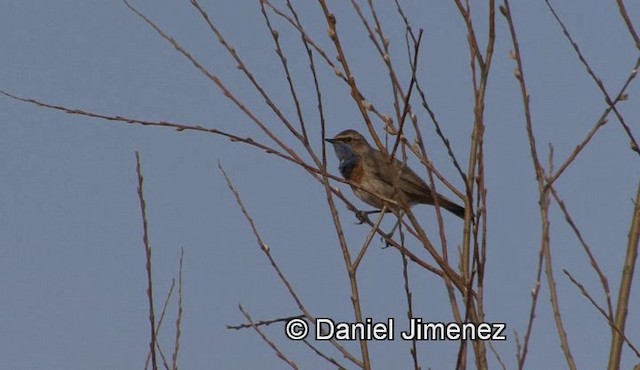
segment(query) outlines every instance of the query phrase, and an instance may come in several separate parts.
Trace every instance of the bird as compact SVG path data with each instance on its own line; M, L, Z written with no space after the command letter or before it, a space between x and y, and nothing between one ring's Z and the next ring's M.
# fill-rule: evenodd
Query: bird
M378 209L367 213L379 212L386 204L387 210L396 213L403 209L418 204L434 205L434 194L437 198L438 205L460 218L464 218L465 208L459 205L442 195L434 192L415 172L404 163L394 158L392 162L388 161L388 156L373 148L360 133L352 129L348 129L338 133L335 137L325 140L332 144L339 162L339 170L343 177L353 183L351 187L355 195L364 202ZM392 200L398 204L391 203L387 201Z

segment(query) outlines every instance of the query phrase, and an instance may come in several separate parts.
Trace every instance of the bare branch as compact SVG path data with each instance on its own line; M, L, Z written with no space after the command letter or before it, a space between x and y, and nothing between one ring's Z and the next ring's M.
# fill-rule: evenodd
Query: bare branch
M157 370L156 345L157 338L156 335L156 328L154 307L153 292L152 266L151 261L151 247L148 234L148 227L146 211L146 204L143 191L143 176L142 174L139 154L136 150L136 170L138 182L138 194L142 218L143 224L143 243L145 251L147 279L147 292L149 307L150 335L150 342L149 346L151 354L151 362L153 370Z
M246 323L235 325L226 325L227 329L239 330L248 328L252 328L255 326L268 326L275 323L285 323L291 320L296 319L302 319L306 318L305 315L296 315L290 316L280 318L265 320L256 321L251 323Z
M239 193L236 189L220 163L217 164L226 181L229 188L234 195L237 203L250 226L258 244L261 250L267 257L271 265L283 284L286 288L300 310L310 322L315 322L314 316L308 311L291 284L273 257L267 244L263 241L253 220L243 203ZM363 363L352 355L341 345L333 338L330 342L348 359L361 368Z
M566 220L581 244L590 261L591 265L598 276L605 294L605 298L607 302L608 313L607 317L611 319L613 316L613 312L611 300L611 294L607 278L604 274L592 253L590 248L582 236L579 230L575 224L565 204L559 196L555 188L552 185L550 188L551 192L562 211Z
M622 17L623 18L628 29L635 43L636 48L640 49L640 39L637 34L629 17L623 0L616 0L617 3Z
M576 368L562 320L553 272L550 245L550 223L548 215L549 205L549 193L545 185L546 177L537 152L535 137L533 133L532 121L530 112L529 97L525 82L524 71L517 35L508 0L504 0L504 4L500 10L507 20L514 49L513 55L517 65L515 75L520 87L525 115L525 126L529 143L531 156L534 166L540 199L540 212L542 227L542 233L538 271L538 277L536 281L536 287L533 293L532 307L522 355L519 360L519 367L523 368L528 343L530 330L533 320L539 287L541 263L544 259L548 286L550 291L552 308L558 334L568 367L573 370Z
M288 358L278 347L272 340L268 338L264 332L260 328L260 327L254 324L250 316L244 309L240 304L239 309L252 326L252 327L260 336L276 353L278 357L286 363L292 368L297 370L298 368L297 364Z
M619 94L614 101L612 101L601 79L596 74L591 67L584 56L581 52L579 47L569 32L564 23L560 18L551 4L549 0L545 0L547 6L562 29L563 33L571 44L579 59L586 69L588 73L592 78L604 96L609 109L613 111L618 119L619 122L629 138L631 142L631 148L636 148L636 152L640 155L640 148L630 128L621 114L616 107L616 104L621 101L623 95ZM621 0L618 0L620 5Z
M639 244L640 244L640 182L635 199L635 205L631 222L630 230L628 236L628 241L625 260L623 265L615 317L615 327L617 328L612 338L609 363L608 369L618 369L620 366L621 353L626 321L628 310L632 283L637 260Z
M570 280L581 292L587 299L605 319L611 327L617 334L622 336L623 339L627 344L635 353L638 358L640 358L640 353L621 330L617 327L613 321L613 317L608 315L604 310L592 297L581 283L566 270L563 270Z
M182 292L183 284L182 278L183 274L183 270L184 248L181 248L180 260L179 264L178 285L178 309L176 321L176 329L174 345L174 350L172 356L172 370L178 370L178 355L180 347L181 327L183 308L182 302L183 300L183 290Z

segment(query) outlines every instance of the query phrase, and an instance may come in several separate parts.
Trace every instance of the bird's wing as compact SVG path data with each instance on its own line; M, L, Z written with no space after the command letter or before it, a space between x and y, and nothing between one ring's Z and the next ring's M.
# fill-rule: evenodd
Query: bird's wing
M366 156L368 160L366 162L369 171L381 181L391 188L395 188L392 179L397 177L399 172L399 181L397 185L407 198L408 203L415 203L434 204L434 195L430 187L410 168L405 164L395 159L393 165L389 164L386 157L382 153L375 151L374 155ZM439 205L453 213L460 218L464 218L465 209L454 202L445 197L440 194L434 194L437 196Z
M367 165L376 177L390 186L394 186L392 179L399 175L400 180L398 184L400 189L412 198L433 198L428 186L412 169L395 158L393 165L388 163L388 159L379 151L374 151L372 158Z
M404 192L405 192L412 198L421 198L423 202L428 202L428 200L433 198L431 191L428 185L410 168L405 164L397 160L395 165L400 166L400 186Z
M382 153L376 150L372 150L371 155L363 156L365 160L365 165L367 169L374 177L387 184L393 186L392 180L394 175L392 166L388 164L387 160Z

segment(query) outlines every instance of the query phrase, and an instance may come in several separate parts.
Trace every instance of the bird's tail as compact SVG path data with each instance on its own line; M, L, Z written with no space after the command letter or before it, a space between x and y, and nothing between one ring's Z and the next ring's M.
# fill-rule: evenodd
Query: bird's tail
M447 210L457 216L463 219L464 217L465 211L464 207L461 206L448 199L443 196L439 195L438 198L438 202L439 206Z

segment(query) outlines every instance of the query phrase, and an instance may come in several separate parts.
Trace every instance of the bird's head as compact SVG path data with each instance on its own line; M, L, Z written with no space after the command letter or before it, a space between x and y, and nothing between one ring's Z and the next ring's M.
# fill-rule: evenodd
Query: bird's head
M361 134L354 130L348 129L338 134L333 138L325 140L333 145L337 155L341 161L350 155L362 155L367 153L371 148L369 144Z

